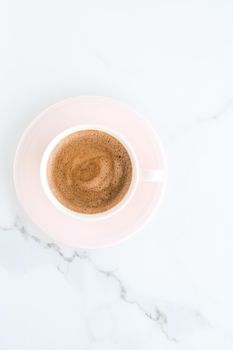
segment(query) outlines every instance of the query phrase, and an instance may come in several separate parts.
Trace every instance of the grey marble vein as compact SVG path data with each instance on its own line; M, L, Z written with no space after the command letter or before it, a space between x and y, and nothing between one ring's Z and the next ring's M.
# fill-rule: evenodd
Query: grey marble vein
M212 121L216 121L222 119L227 111L232 107L233 107L233 99L229 99L220 109L219 107L219 110L215 112L217 113L211 114L209 116L201 118L198 118L195 123L205 122Z
M158 326L168 341L175 342L179 341L175 338L170 336L166 330L166 325L168 321L167 317L155 304L153 312L149 312L136 300L129 297L127 289L124 284L114 271L106 270L99 268L86 251L80 251L74 250L71 256L66 256L62 251L61 247L57 244L53 242L47 242L32 234L26 229L22 221L19 216L16 216L14 224L10 227L4 227L0 226L0 231L8 231L16 229L21 235L25 239L29 239L40 246L44 249L50 249L56 253L63 261L69 264L73 263L77 259L81 259L87 261L92 267L96 272L115 282L119 290L120 299L124 302L128 304L133 305L147 318L151 321L157 326ZM58 271L62 272L58 266Z
M203 124L211 122L215 122L221 120L226 117L226 113L232 108L233 108L233 99L229 99L221 108L214 113L204 117L200 117L188 124L183 124L181 125L171 132L167 139L168 143L172 142L175 139L179 136L190 131L192 132L197 127L198 127ZM233 113L232 116L233 118Z
M115 281L118 286L120 293L120 297L123 302L133 305L135 305L139 311L143 313L145 317L146 317L150 320L158 325L160 329L169 341L176 342L177 342L177 339L173 337L169 336L165 328L165 326L168 322L167 317L156 305L152 313L147 312L139 302L129 297L128 294L127 290L125 286L118 276L116 275L114 271L104 270L97 267L95 263L91 260L89 256L88 255L88 260L96 270L99 273L103 275L107 278L110 278Z
M22 220L19 216L16 216L14 223L10 226L6 227L0 225L0 231L10 231L17 230L20 234L25 240L29 240L40 246L43 249L50 250L58 255L59 259L69 265L75 261L80 259L87 262L92 268L97 273L114 282L119 292L119 297L121 301L129 305L133 306L157 327L158 327L163 334L169 342L176 343L180 341L178 339L170 335L167 329L169 322L168 316L155 304L152 310L148 311L139 301L132 297L128 291L126 286L120 278L114 271L101 268L95 263L88 252L84 250L72 250L70 255L66 255L63 251L62 246L54 242L50 241L46 242L46 240L35 235L31 233L26 228ZM209 328L213 328L211 325L199 311L195 312L195 316L204 320L207 322ZM65 273L60 268L58 263L57 270L65 275Z

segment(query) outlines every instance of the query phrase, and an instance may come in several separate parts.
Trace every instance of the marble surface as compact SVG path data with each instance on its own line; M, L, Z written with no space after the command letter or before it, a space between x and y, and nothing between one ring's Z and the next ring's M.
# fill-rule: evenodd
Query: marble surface
M0 348L6 350L74 350L156 349L165 350L233 350L233 284L232 279L233 253L233 222L232 218L233 178L232 152L233 146L233 1L221 0L211 1L138 1L86 0L50 1L9 0L1 2L0 21L1 50L0 55L0 165ZM12 165L15 148L21 134L30 121L45 107L62 99L81 94L107 95L122 100L146 116L161 136L168 157L169 177L167 191L160 209L148 225L135 237L120 245L110 248L90 251L74 250L54 243L25 218L15 197L12 178Z

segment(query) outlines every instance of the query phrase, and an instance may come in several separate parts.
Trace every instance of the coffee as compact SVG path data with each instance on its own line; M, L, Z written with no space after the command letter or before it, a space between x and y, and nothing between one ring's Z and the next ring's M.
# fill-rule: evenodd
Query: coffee
M105 132L98 130L82 130L71 134L58 143L50 155L47 167L47 175L49 187L56 198L67 208L79 213L90 214L102 213L116 206L125 196L130 186L132 178L132 165L130 157L126 149L121 142L111 135Z

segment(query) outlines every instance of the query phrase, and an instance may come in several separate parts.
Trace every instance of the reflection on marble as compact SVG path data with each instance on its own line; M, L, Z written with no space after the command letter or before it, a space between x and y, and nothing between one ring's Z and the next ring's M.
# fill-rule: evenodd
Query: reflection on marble
M173 349L188 350L233 350L233 290L232 275L233 223L232 219L233 177L232 153L233 145L233 48L232 44L233 22L233 7L229 0L217 1L213 4L205 1L183 1L143 2L81 1L71 1L58 3L53 0L34 3L24 0L19 2L9 0L0 12L0 35L3 53L0 57L2 71L0 85L1 98L0 103L0 190L0 348L6 350L76 349L85 350ZM12 167L15 148L23 130L38 112L58 100L83 93L105 95L121 99L146 116L161 136L167 154L169 169L168 187L161 207L157 214L138 235L118 246L91 251L75 250L52 241L36 228L23 214L15 197L12 176Z

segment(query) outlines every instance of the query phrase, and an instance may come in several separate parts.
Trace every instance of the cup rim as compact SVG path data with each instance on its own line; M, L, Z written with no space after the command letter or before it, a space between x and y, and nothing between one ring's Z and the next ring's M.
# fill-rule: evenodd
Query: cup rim
M54 206L65 214L77 219L88 220L94 220L105 219L117 213L124 208L129 202L135 193L139 179L139 166L137 157L132 147L126 139L121 135L109 128L103 125L97 124L80 124L68 128L64 130L58 134L49 142L44 151L40 163L40 180L43 190L45 194L49 200ZM97 130L105 132L116 138L126 149L130 157L133 171L132 172L132 176L131 183L129 187L127 192L120 202L113 207L101 213L88 214L76 212L64 206L55 196L52 192L49 186L47 179L47 164L50 156L52 152L57 145L61 141L66 137L78 131L82 131L83 130Z

